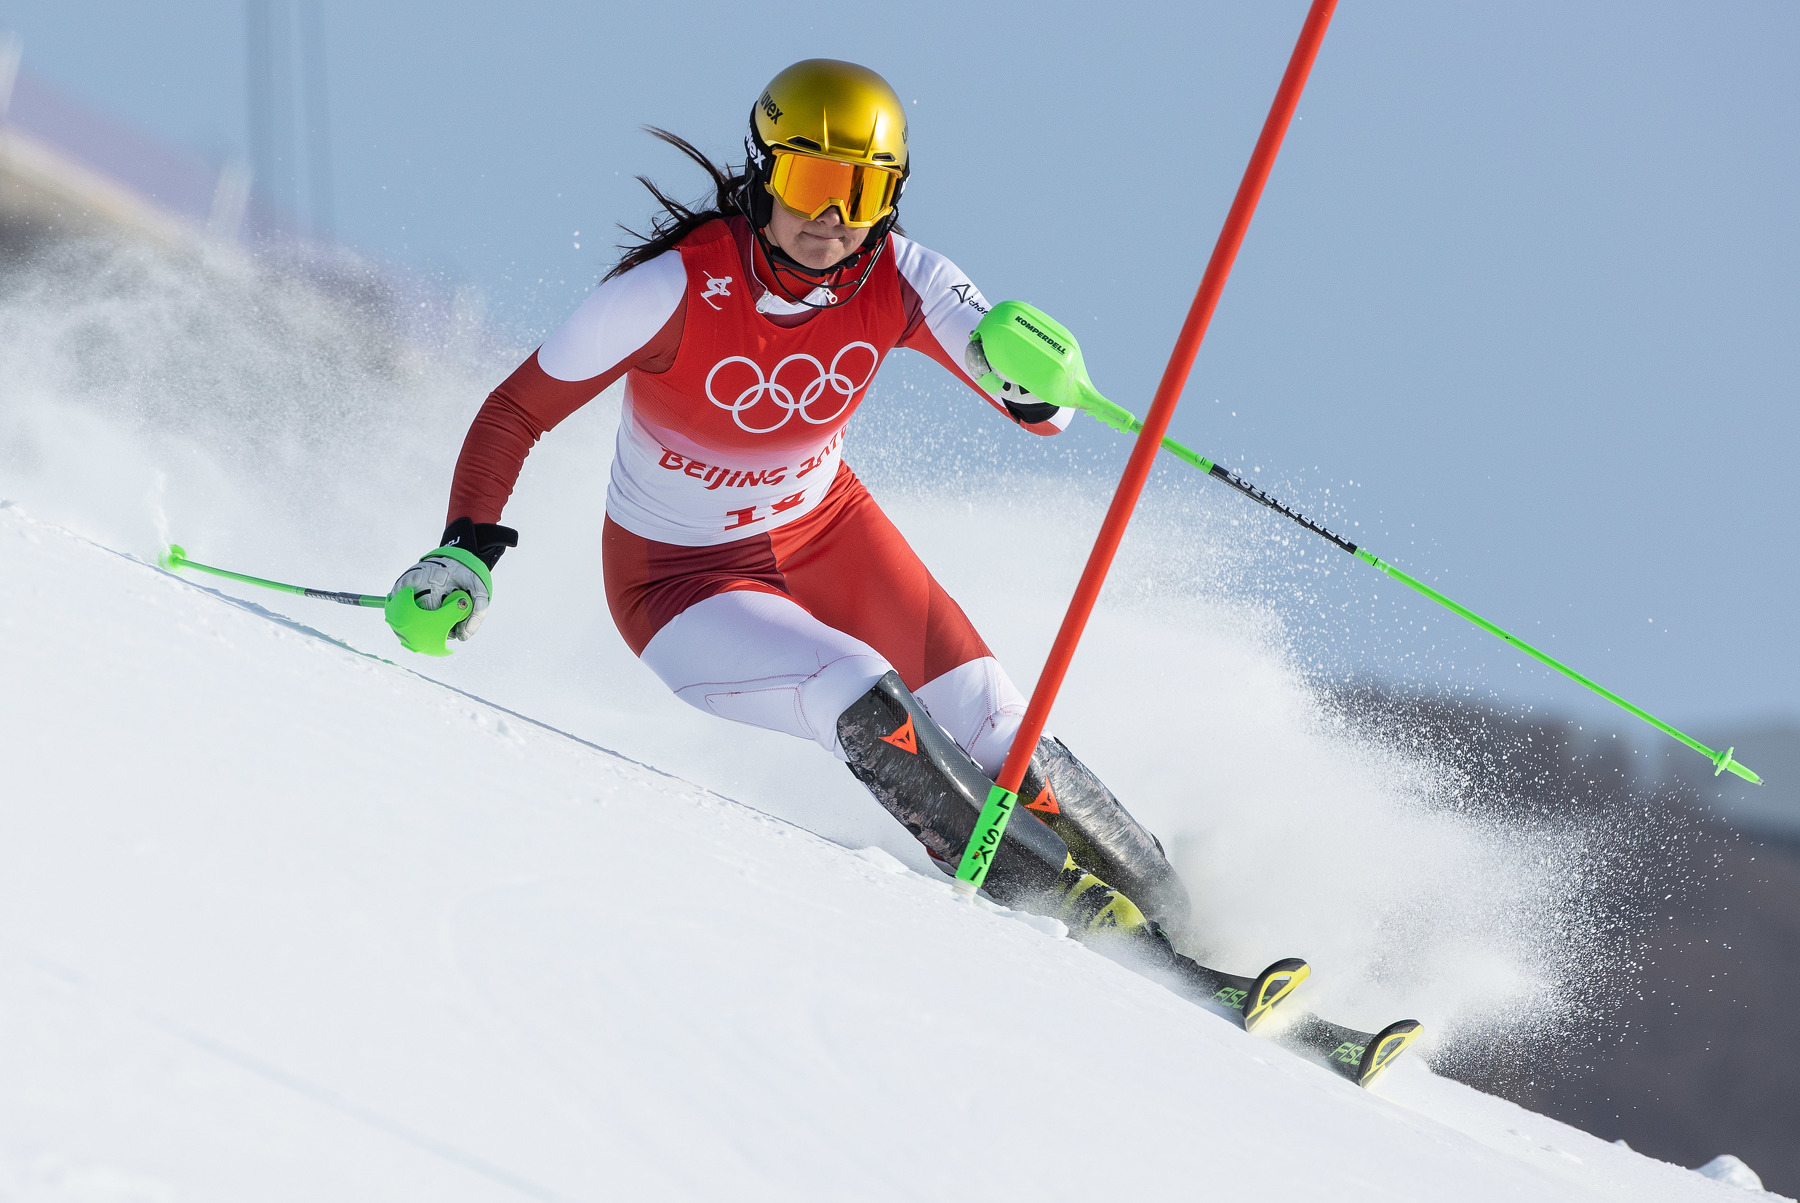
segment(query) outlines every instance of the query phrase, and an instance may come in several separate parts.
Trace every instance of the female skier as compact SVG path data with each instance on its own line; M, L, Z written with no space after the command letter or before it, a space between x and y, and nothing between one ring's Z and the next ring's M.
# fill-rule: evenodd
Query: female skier
M470 428L455 469L442 544L398 579L429 610L458 588L473 598L473 613L452 632L466 641L485 617L494 565L518 535L498 522L532 444L622 376L626 391L608 492L602 545L607 603L632 651L685 702L722 717L810 739L841 760L942 865L955 865L1023 716L1024 700L957 604L944 592L841 457L844 429L889 350L901 345L932 356L1023 429L1050 436L1066 426L1073 412L1036 402L1010 382L998 397L981 391L963 362L969 336L988 305L952 262L901 235L896 208L910 171L905 110L891 87L870 69L817 58L778 73L752 106L744 169L729 176L683 139L655 130L714 177L715 206L691 211L644 181L664 209L649 238L630 248L578 310L488 397ZM1183 925L1190 902L1157 842L1058 739L1042 739L1020 794L1031 814L1016 816L985 884L1005 904L1054 911L1082 937L1111 931L1159 964L1180 964L1159 925Z

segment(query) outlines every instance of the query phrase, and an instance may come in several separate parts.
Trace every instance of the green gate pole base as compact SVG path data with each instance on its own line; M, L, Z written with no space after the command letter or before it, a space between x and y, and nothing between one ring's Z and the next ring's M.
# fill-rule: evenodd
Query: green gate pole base
M1017 794L994 784L985 802L956 873L955 889L960 897L972 898L987 876L1017 801Z

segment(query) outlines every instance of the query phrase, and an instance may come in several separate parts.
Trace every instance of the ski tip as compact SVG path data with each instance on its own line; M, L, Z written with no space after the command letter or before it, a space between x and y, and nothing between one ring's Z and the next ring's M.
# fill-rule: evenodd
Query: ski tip
M1274 1007L1282 1001L1310 976L1310 965L1302 958L1284 958L1268 966L1255 979L1245 998L1242 1024L1246 1030L1252 1030L1272 1013Z
M1366 1088L1416 1040L1423 1034L1424 1029L1419 1021L1407 1019L1395 1022L1382 1029L1368 1041L1358 1064L1356 1078L1357 1084Z
M157 558L157 566L167 571L179 570L187 561L187 554L184 548L179 545L169 544Z

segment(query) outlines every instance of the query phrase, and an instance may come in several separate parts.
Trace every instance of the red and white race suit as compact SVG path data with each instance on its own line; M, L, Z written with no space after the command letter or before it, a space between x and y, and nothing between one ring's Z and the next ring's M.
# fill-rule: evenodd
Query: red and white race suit
M975 388L962 365L962 348L988 305L973 284L946 258L892 233L863 288L840 305L814 309L784 301L761 283L772 275L743 218L711 221L662 255L604 283L489 397L471 427L457 464L448 517L497 522L530 447L545 432L623 375L625 396L607 498L603 548L607 598L616 625L634 651L684 701L724 717L813 739L841 758L836 717L892 667L949 734L990 774L999 770L1025 704L963 612L935 581L841 457L844 430L888 351L899 345L925 352ZM1054 435L1072 416L1066 408L1026 429Z

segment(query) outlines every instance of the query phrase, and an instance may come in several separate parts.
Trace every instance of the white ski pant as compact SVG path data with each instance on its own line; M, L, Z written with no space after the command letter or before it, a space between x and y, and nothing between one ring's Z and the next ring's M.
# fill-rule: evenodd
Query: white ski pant
M828 625L786 596L760 591L736 590L713 595L688 607L662 627L642 650L641 658L676 695L700 710L736 721L813 740L840 759L848 759L837 738L836 718L893 666L870 645ZM1026 701L992 656L982 656L942 673L913 692L933 718L990 778L999 771L1023 717Z

